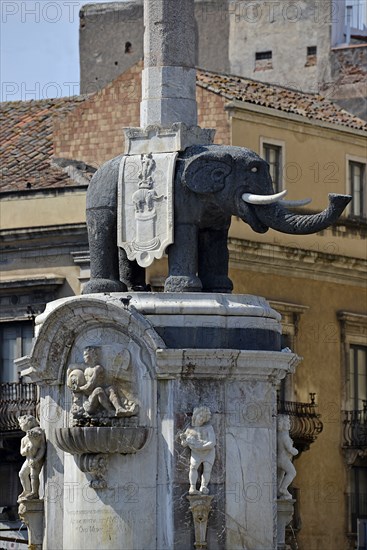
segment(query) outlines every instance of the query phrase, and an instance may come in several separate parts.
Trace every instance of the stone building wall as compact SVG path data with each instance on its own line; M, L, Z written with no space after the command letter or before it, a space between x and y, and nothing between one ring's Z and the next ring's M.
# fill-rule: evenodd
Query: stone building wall
M298 89L305 92L318 90L319 83L330 79L329 59L331 26L330 13L330 2L320 2L316 0L302 0L295 2L282 0L275 2L235 2L236 9L229 15L230 27L230 36L229 53L231 73L250 77L261 81ZM317 48L317 55L307 55L308 48Z
M320 92L351 112L363 118L367 118L367 109L364 91L367 79L365 72L357 83L351 72L344 73L342 81L340 75L340 56L356 69L365 63L363 55L354 49L365 49L365 45L345 45L344 22L345 1L319 0L281 0L277 1L259 0L252 2L245 0L195 0L195 10L197 41L196 67L221 73L229 73L283 86L305 92ZM81 93L96 92L143 58L143 0L132 0L128 2L111 2L104 4L86 4L80 12L80 71Z
M342 46L332 49L330 57L331 63L331 84L327 82L321 93L326 95L344 109L353 113L363 119L367 121L367 99L366 95L367 69L367 44L361 45L352 45Z
M121 3L111 2L104 4L88 4L80 10L79 46L80 52L80 94L92 93L101 89L119 75L123 73L143 57L143 36L144 32L143 19L143 0L133 0L135 1Z
M87 4L80 10L80 29L79 33L80 47L80 70L81 94L90 93L101 89L112 80L143 58L143 37L144 33L143 16L143 0L136 0L128 2L109 2L105 4ZM197 52L196 65L211 70L219 70L227 73L230 69L228 56L229 42L229 22L227 10L227 0L196 0L195 6L196 30L198 45Z

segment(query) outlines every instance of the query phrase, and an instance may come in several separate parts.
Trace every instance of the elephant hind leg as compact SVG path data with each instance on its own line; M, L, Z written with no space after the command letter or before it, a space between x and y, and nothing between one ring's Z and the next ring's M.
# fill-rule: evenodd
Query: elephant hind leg
M83 287L83 294L97 293L126 292L126 286L119 279L117 244L116 218L112 209L107 207L105 208L91 208L86 211L90 256L90 266L91 272L90 281Z
M145 268L141 267L136 261L132 261L128 260L126 252L123 248L119 248L118 254L119 262L119 271L120 279L126 286L128 290L137 291L145 291L150 290L146 284L145 279Z

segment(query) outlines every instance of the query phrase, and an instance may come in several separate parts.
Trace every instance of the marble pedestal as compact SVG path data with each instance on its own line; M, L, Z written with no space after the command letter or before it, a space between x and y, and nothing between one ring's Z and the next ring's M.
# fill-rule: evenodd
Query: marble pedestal
M298 360L294 354L280 349L280 317L262 298L243 295L135 293L130 297L118 293L109 295L90 295L59 300L48 305L44 314L37 318L37 335L31 356L20 360L24 372L41 387L41 426L46 430L47 452L43 484L45 514L43 549L83 550L128 548L133 549L186 550L195 546L195 526L188 498L189 451L180 444L178 435L189 425L193 408L200 406L209 406L217 442L216 456L209 486L211 501L205 541L210 549L274 550L277 546L276 455L276 384L289 372L293 372ZM93 345L101 348L103 365L114 381L128 375L129 390L138 404L138 415L126 420L125 427L97 428L98 436L83 427L81 434L71 427L72 394L66 383L68 367L82 363L83 348ZM121 374L121 358L127 354L131 358L126 372Z

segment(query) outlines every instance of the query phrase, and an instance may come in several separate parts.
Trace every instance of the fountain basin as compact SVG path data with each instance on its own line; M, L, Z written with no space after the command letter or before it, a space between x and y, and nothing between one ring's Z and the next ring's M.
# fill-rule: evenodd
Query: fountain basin
M131 454L135 453L143 448L147 441L150 429L146 427L71 427L67 428L60 428L55 431L57 446L64 451L71 454L96 453L110 454L114 453L125 454Z

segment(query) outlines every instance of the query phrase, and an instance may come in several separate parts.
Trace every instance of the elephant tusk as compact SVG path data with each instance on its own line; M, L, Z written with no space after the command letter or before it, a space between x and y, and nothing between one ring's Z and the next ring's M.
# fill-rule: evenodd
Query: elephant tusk
M312 199L305 199L301 200L293 200L295 201L289 200L290 201L284 200L280 200L279 203L280 204L283 206L288 207L295 207L304 206L310 204L312 201Z
M245 193L242 195L242 199L246 202L250 204L261 205L271 204L277 202L283 197L287 194L287 190L285 190L281 192L276 194L270 195L256 195L258 194Z

